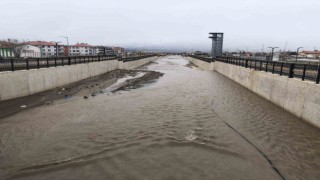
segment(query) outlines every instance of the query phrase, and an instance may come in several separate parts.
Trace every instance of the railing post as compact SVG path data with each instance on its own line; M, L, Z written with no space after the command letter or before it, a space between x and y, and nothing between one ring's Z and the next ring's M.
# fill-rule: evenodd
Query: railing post
M307 65L305 64L303 69L302 80L303 82L305 79L305 77Z
M245 68L248 68L248 60L246 58L245 63Z
M55 63L55 67L57 67L57 58L55 57L54 59Z
M256 59L255 62L254 70L256 70Z
M64 58L62 56L62 66L64 66Z
M318 66L318 72L316 82L316 84L319 84L320 80L320 66Z
M262 60L260 60L260 71L262 71Z
M68 65L71 65L71 57L68 57Z
M99 54L98 56L98 62L100 62L101 61L100 56Z
M290 64L289 74L289 78L293 78L294 76L294 74L295 64Z
M26 62L26 67L28 71L29 69L29 59L27 57Z
M40 69L39 58L37 58L37 68Z
M10 59L11 67L11 71L14 71L14 64L13 59Z
M268 72L268 66L269 62L267 61L266 65L265 72Z
M49 65L49 60L50 59L46 58L47 64L47 68L51 67Z
M273 75L275 71L275 62L273 62L272 73Z
M283 67L284 63L282 61L280 71L280 76L282 76L283 72Z

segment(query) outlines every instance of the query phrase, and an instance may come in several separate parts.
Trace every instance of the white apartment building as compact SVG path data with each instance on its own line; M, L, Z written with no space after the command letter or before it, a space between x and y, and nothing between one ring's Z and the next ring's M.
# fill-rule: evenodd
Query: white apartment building
M38 47L41 49L41 57L50 57L55 56L57 55L56 50L56 44L52 42L40 41L30 41L23 44L28 45L30 45ZM58 45L58 56L63 56L65 55L64 50L64 45Z
M26 57L40 58L41 56L41 49L39 47L30 45L26 45L22 46L20 49L19 47L20 53L20 57L21 57L28 58Z
M123 55L124 51L124 49L119 47L111 48L113 47L103 46L93 46L86 43L76 43L78 44L67 46L59 44L58 45L58 56L87 56L104 55L108 55L112 56L119 55ZM35 46L41 49L41 57L52 57L57 55L56 52L56 44L52 42L42 41L30 41L23 44L26 45Z
M84 43L80 43L70 46L69 51L70 56L84 56L95 55L95 48L92 46L88 44Z

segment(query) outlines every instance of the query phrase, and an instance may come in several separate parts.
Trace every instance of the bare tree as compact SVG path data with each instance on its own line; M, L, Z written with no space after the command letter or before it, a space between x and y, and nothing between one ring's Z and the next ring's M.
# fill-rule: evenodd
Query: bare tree
M19 47L15 47L13 51L14 55L16 58L20 58L21 57L21 53L23 49L24 46L17 46Z

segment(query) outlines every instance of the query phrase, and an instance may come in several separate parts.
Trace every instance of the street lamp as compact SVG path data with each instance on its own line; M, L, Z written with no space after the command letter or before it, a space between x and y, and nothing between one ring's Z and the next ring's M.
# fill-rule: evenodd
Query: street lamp
M280 48L278 47L267 47L270 48L272 50L271 59L271 61L273 61L274 51L274 49Z
M70 37L64 36L58 36L64 38L67 40L67 44L69 47L69 42L68 38Z
M62 42L58 42L52 41L50 42L55 43L56 49L56 57L58 57L58 44Z
M299 47L297 48L296 57L296 63L298 60L298 58L299 50L302 48L304 47Z

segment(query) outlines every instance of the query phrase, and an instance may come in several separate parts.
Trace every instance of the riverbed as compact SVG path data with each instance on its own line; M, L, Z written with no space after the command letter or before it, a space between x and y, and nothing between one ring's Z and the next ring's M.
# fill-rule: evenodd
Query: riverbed
M79 96L58 100L51 104L28 109L4 118L0 119L0 179L159 179L284 179L320 179L320 130L306 123L287 112L216 72L210 71L204 71L192 65L186 60L179 56L170 56L159 59L153 63L140 69L160 72L165 74L157 80L147 83L141 87L108 93L101 93L87 99Z

